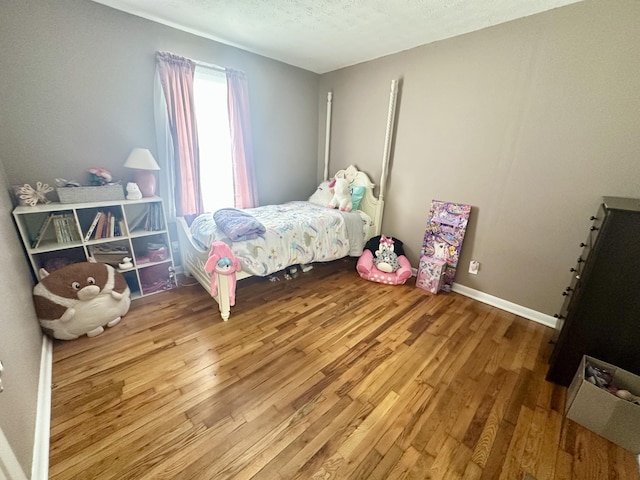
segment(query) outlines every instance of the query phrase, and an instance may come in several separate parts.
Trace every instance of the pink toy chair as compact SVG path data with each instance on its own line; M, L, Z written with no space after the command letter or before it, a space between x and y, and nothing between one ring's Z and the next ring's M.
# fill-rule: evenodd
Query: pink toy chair
M362 254L359 258L356 267L357 271L361 277L367 280L379 283L394 285L404 284L408 278L412 275L410 263L404 254L402 246L402 242L396 239L391 239L395 247L399 268L394 272L387 273L378 269L374 263L374 256L373 251L378 249L381 238L389 240L382 236L378 236L369 240Z

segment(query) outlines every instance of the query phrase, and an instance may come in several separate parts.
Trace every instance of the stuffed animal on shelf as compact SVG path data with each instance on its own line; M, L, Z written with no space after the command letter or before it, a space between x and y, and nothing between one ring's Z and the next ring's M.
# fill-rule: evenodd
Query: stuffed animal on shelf
M352 199L351 192L348 180L343 178L335 178L328 186L333 189L333 195L329 203L329 208L338 208L342 211L351 211L352 207Z
M33 297L36 313L44 332L51 337L62 340L71 340L85 334L90 337L102 334L105 326L110 327L115 326L128 311L130 306L130 290L123 275L106 263L83 262L67 265L49 274L44 268L40 270L41 281L33 288Z
M128 182L126 186L127 193L127 197L126 195L127 200L137 200L142 199L142 194L137 183L132 182Z
M235 272L241 271L241 264L228 245L221 241L217 241L212 244L210 251L209 257L205 265L205 271L211 275L211 295L215 297L218 296L218 283L217 274L225 275L228 280L230 306L235 305L236 278Z

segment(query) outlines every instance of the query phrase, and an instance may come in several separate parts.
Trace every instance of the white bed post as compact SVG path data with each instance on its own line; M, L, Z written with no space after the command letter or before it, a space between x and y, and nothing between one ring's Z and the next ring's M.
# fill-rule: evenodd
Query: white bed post
M390 152L394 125L397 94L397 80L393 79L391 83L391 89L390 93L385 138L380 185L379 199L384 202L384 192L387 178L389 161L390 161Z
M332 109L332 92L330 91L327 95L327 104L326 125L325 146L324 169L324 176L323 180L326 181L328 180L329 154L330 146L331 129Z
M229 280L228 275L224 275L214 272L213 275L216 275L217 279L218 293L217 299L219 306L219 310L222 318L225 322L229 320L230 314L230 301L229 284Z
M391 83L391 89L390 93L384 146L382 168L380 180L379 200L380 204L376 212L376 216L375 223L379 230L375 234L380 234L381 225L384 206L384 195L390 159L390 152L392 140L396 109L397 89L397 80L393 79Z

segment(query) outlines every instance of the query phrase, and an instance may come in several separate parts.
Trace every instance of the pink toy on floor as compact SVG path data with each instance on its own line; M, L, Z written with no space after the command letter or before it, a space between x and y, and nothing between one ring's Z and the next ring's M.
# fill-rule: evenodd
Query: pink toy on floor
M408 278L410 278L412 273L410 263L404 254L403 243L396 238L379 235L368 240L362 254L357 262L356 269L361 277L367 280L384 284L399 285L404 284Z
M223 242L215 241L211 247L209 257L205 265L205 271L211 275L211 296L218 296L217 273L228 276L230 306L235 305L236 278L235 272L241 270L241 265L239 261L232 252L228 245Z

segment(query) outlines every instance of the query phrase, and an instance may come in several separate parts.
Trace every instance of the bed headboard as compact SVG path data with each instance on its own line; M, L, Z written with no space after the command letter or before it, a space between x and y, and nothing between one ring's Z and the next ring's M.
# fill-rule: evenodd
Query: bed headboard
M366 173L358 170L356 166L350 165L347 169L336 171L335 178L346 178L352 186L365 186L365 193L359 205L359 209L371 217L373 223L368 232L367 239L380 234L381 230L382 216L384 204L383 199L375 197L373 193L374 184Z

